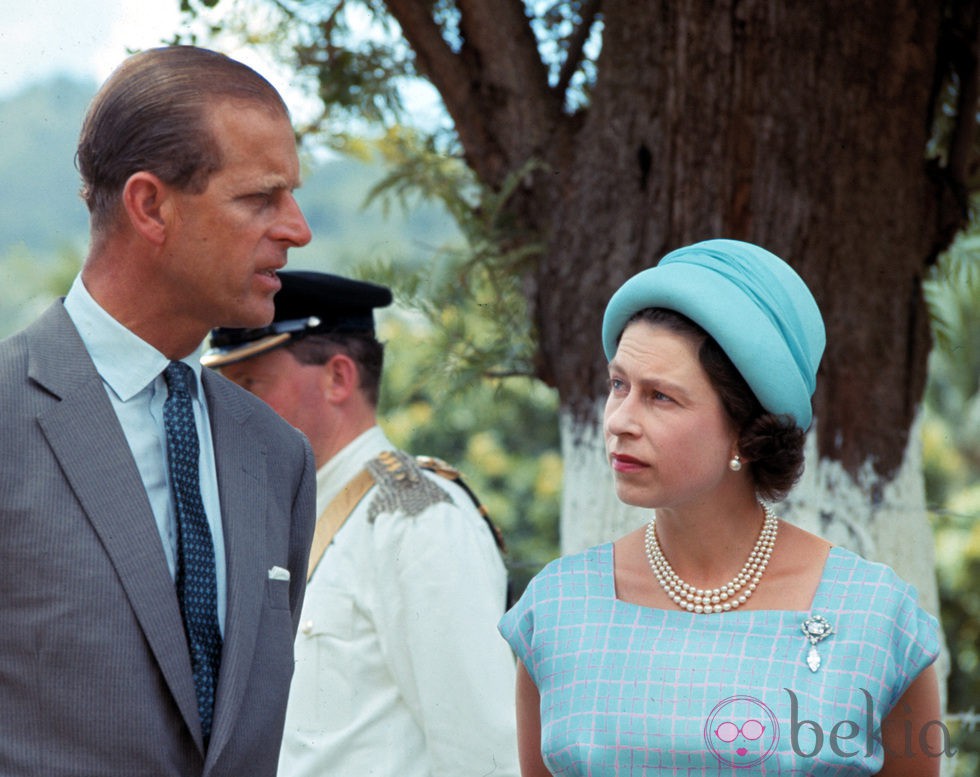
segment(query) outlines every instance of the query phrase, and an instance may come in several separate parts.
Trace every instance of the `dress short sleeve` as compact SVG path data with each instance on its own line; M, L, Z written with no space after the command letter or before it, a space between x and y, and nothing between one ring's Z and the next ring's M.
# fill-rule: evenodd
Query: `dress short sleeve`
M532 665L532 645L534 634L534 611L535 589L540 577L546 571L542 571L528 585L520 599L503 615L498 624L498 630L511 647L516 656L536 681Z
M613 558L611 542L576 554L555 559L543 568L532 580L519 600L500 620L498 629L537 685L541 689L542 674L553 677L556 670L554 662L557 646L577 641L590 631L591 618L599 617L593 609L597 604L604 612L613 605Z
M892 643L889 649L893 658L892 666L896 667L897 673L892 686L894 690L891 705L895 705L915 679L937 659L940 649L938 620L919 606L916 588L902 580L890 569L886 568L886 574L894 586Z

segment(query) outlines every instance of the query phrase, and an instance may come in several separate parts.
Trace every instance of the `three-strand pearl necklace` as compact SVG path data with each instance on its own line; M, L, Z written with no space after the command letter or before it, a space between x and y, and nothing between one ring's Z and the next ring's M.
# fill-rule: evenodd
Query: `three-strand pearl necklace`
M717 613L734 610L745 604L756 588L769 562L775 542L778 526L778 520L770 506L760 502L765 516L762 529L753 549L738 575L728 583L713 589L701 589L686 583L674 571L664 556L656 535L655 518L650 521L646 529L644 542L647 559L659 583L670 599L681 608L696 613Z

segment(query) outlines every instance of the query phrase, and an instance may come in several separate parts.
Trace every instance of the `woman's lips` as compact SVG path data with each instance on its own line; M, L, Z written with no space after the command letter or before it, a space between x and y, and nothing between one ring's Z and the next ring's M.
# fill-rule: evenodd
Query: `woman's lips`
M618 472L634 472L646 468L648 465L644 462L629 455L612 453L610 457L613 469Z

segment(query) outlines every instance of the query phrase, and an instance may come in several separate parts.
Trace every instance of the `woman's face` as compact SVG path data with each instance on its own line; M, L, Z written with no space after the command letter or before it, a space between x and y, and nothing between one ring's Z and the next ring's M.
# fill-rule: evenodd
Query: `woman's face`
M618 497L627 504L649 508L675 508L711 499L725 479L732 476L727 463L737 451L737 433L697 356L699 342L691 336L678 334L661 325L638 320L626 327L609 368L609 391L603 420L607 451L613 469Z

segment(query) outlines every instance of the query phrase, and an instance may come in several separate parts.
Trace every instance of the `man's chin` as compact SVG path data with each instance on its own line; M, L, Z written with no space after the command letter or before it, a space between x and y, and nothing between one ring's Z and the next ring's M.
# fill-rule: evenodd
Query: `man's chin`
M226 321L217 325L224 328L231 328L252 329L266 327L272 323L275 311L273 300L270 295L267 299L254 301L249 306L240 308L230 315L226 317Z

